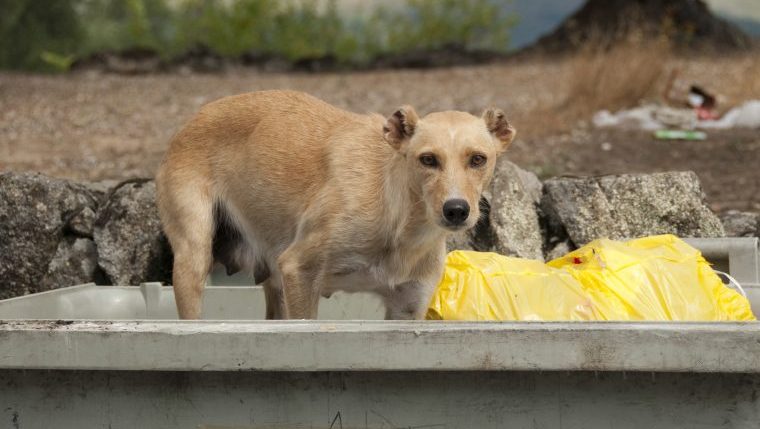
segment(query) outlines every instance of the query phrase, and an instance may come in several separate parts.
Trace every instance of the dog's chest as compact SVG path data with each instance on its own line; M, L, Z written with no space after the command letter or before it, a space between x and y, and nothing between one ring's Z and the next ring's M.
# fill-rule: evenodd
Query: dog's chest
M355 292L365 292L369 291L376 292L381 292L386 286L373 277L367 269L358 269L355 271L329 275L324 284L322 293L328 296L336 291Z
M333 271L326 279L323 292L327 294L337 291L357 292L366 291L382 292L391 289L396 285L413 280L410 276L410 268L408 262L404 264L402 255L398 253L390 253L378 259L368 260L356 258L336 264L339 268Z

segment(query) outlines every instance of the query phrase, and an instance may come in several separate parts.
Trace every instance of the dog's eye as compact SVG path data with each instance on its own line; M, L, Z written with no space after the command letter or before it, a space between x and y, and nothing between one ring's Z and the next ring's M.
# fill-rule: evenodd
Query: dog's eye
M438 161L435 155L429 154L424 154L419 157L420 162L424 165L424 166L433 168L438 166Z
M487 160L487 159L484 155L478 154L474 154L470 159L470 165L473 167L479 167L485 164Z

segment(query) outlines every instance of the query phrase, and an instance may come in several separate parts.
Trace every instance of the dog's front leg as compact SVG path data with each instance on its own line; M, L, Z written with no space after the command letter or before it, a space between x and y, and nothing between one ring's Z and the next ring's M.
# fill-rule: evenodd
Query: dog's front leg
M263 284L266 302L266 319L271 320L284 318L284 304L281 280L274 276L279 276L279 273L272 273L271 277L266 280Z
M424 319L433 293L437 284L428 280L418 280L407 282L396 286L385 296L386 313L385 320L420 320Z
M282 279L282 285L283 315L285 319L317 319L318 306L324 275L319 257L305 250L303 246L296 245L289 248L278 258L278 266Z
M413 280L397 285L389 290L385 295L386 313L386 320L420 320L424 319L433 294L443 274L444 261L446 256L445 245L442 241L438 247L423 258L413 271Z

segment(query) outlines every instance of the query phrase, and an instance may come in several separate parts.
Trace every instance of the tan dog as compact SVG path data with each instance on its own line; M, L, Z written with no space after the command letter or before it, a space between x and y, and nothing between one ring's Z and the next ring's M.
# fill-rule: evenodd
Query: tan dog
M384 297L389 319L423 319L431 296L442 275L447 233L473 227L479 218L479 197L491 178L497 157L509 144L516 133L500 110L488 109L480 119L467 113L451 111L430 114L420 119L412 108L404 105L386 120L378 115L359 115L341 110L308 95L289 91L264 91L225 98L207 105L174 137L156 179L160 215L175 256L173 279L177 306L181 319L200 318L203 287L214 260L224 263L231 272L242 268L264 284L268 318L316 318L319 297L337 291L372 291Z

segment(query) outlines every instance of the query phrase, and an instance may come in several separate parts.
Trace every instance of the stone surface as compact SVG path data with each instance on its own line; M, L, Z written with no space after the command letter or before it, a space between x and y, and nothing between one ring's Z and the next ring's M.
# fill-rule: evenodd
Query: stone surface
M547 195L543 194L538 209L544 242L545 259L548 261L554 259L556 256L564 247L556 248L565 245L571 251L576 248L571 241L560 218Z
M65 237L60 242L53 258L47 268L47 272L41 281L39 290L47 290L65 286L70 286L97 281L97 262L98 256L95 244L91 239L85 238Z
M698 178L693 172L669 172L663 173L577 178L553 178L544 183L545 194L542 203L549 219L549 223L560 224L575 246L580 246L598 238L624 239L652 235L670 233L683 237L724 237L724 231L719 219L706 205Z
M569 253L573 250L570 241L560 241L549 250L546 254L546 261L550 261L561 257Z
M521 169L505 158L501 158L496 166L493 181L481 200L481 211L487 215L483 215L478 225L466 234L450 238L447 244L449 249L466 249L497 252L505 255L536 259L543 259L542 249L543 241L539 219L536 209L542 193L542 184L534 174Z
M474 234L469 231L466 232L454 234L448 237L446 244L447 252L455 250L475 250L472 241Z
M760 213L743 212L732 210L719 215L727 237L760 237Z
M93 237L94 224L95 218L95 211L90 207L85 207L68 222L68 230L73 234L77 236L91 238Z
M109 280L115 285L134 285L148 281L170 281L171 274L172 254L167 241L162 232L155 201L155 183L148 180L133 180L122 183L113 189L97 213L94 229L94 237L98 252L98 263Z
M93 193L97 197L99 202L102 202L110 193L113 189L121 183L120 181L112 180L101 180L103 181L89 182L75 182L78 184L85 187Z
M69 221L86 208L95 209L98 199L84 186L32 173L9 173L0 174L0 286L0 298L6 298L35 292L42 289L41 283L58 249ZM50 279L47 288L70 286Z
M542 193L542 184L534 174L521 169L513 163L502 157L497 165L493 181L490 187L491 198L490 202L491 208L490 220L494 235L494 251L506 255L543 260L542 248L543 242L537 209Z

